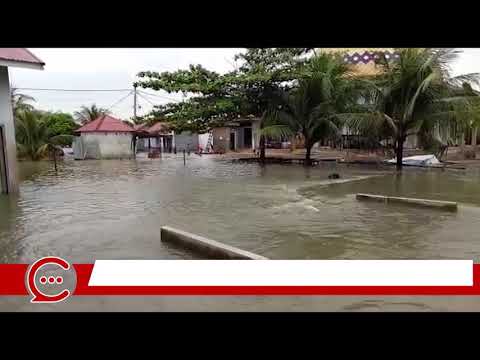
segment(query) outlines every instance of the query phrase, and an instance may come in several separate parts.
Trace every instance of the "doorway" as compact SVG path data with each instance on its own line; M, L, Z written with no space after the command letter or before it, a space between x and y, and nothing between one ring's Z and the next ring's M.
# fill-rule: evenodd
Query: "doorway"
M247 148L251 148L252 146L252 128L250 127L246 127L248 128L244 128L244 147Z
M236 133L232 132L230 134L230 149L231 151L235 151L235 134Z

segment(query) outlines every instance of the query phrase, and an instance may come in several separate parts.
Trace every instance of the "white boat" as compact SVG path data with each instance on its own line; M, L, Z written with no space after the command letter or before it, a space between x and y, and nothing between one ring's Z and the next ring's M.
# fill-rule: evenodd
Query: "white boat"
M422 155L407 157L403 158L402 163L403 165L418 166L436 166L441 164L439 160L437 159L435 155L431 154L433 155ZM387 163L394 164L397 162L396 158L389 160L387 160Z

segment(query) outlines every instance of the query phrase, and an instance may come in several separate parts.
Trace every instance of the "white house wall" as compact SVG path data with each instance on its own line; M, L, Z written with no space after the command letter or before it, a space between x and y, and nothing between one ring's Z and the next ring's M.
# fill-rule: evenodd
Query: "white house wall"
M198 137L199 146L203 149L205 149L208 143L208 139L209 139L211 133L206 132L208 133L199 134Z
M0 170L0 176L3 177L3 181L0 181L0 192L14 192L18 190L16 168L16 151L15 132L13 116L8 72L8 68L0 65L0 126L2 127L3 137L3 151L6 162Z
M252 138L253 136L252 147L254 149L258 149L259 147L259 141L260 137L259 135L260 125L260 121L252 121Z
M128 133L83 133L81 136L76 138L74 147L75 159L115 159L130 158L133 156L132 147L132 135Z

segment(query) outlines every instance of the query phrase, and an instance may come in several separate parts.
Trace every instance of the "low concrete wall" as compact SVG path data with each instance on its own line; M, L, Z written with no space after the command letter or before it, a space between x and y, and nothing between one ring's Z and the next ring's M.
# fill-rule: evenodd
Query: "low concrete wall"
M183 231L167 226L163 226L161 229L161 241L174 244L199 253L210 258L221 259L234 259L257 260L268 260L265 257L227 245L218 242L204 237Z
M444 201L421 199L413 198L397 197L383 196L379 195L367 194L362 194L360 193L356 195L357 200L367 200L388 203L399 203L408 204L416 206L429 207L453 211L457 211L457 203L455 202Z

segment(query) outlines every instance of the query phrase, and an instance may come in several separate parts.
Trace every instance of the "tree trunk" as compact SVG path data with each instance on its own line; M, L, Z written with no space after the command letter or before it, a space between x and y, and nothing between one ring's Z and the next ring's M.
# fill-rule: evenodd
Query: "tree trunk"
M464 153L465 149L465 133L462 131L459 135L458 142L461 152Z
M265 164L265 160L266 156L265 157L266 140L264 135L262 133L259 140L260 156L259 160L261 164ZM260 129L261 131L264 127L264 121L263 117L260 121Z
M475 147L477 144L477 133L478 129L477 127L473 127L472 130L472 134L471 145Z
M265 146L266 148L265 140L265 136L261 134L259 142L260 152L260 161L263 165L265 162L265 157L266 159L265 152Z
M53 156L54 164L55 172L57 172L57 164L56 153L56 149L54 149L53 152Z
M305 150L306 148L305 165L307 166L311 166L312 163L311 158L311 150L313 146L309 140L305 139Z
M401 169L402 171L403 161L403 151L404 143L405 139L402 137L397 140L396 157L396 169L400 171Z

